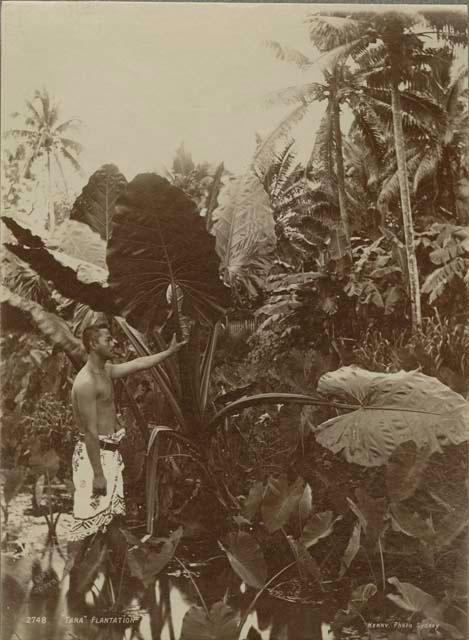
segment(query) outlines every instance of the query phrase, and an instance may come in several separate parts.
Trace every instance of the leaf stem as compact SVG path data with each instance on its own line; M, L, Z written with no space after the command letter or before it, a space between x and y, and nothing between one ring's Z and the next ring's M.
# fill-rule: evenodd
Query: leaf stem
M240 633L246 621L249 614L253 609L256 603L259 598L272 583L282 574L296 564L296 559L295 561L287 565L278 572L271 578L267 581L265 585L261 588L251 602L245 612L238 626L239 633Z
M190 572L182 561L176 556L173 558L180 564L184 571L188 576L193 585L203 607L207 617L209 620L210 616L209 611L206 603L197 585Z
M385 569L383 553L381 541L381 536L378 537L378 542L380 554L381 565L382 575L383 589L383 593L385 592L386 586L386 582Z

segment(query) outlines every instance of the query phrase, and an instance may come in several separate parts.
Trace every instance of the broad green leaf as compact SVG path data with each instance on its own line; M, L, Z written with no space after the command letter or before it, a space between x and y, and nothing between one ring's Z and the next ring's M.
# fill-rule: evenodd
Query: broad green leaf
M301 527L306 522L312 511L312 490L310 484L306 483L303 493L298 506L300 525Z
M347 570L358 552L360 548L361 527L359 523L356 523L355 525L348 544L341 562L341 568L339 574L340 578L344 576Z
M264 486L262 481L256 481L251 487L248 495L244 503L241 515L248 520L252 522L254 519L261 504L264 492Z
M410 536L415 537L425 542L432 542L435 535L434 527L417 514L410 511L401 504L397 503L391 505L390 509L393 522L397 529Z
M248 292L255 293L259 288L256 279L261 281L266 278L272 259L272 253L276 243L273 217L268 197L260 181L255 174L249 173L234 179L221 189L218 199L220 204L212 213L213 226L212 231L216 238L216 249L221 261L221 268L225 283L233 287L245 287Z
M321 571L315 559L311 556L302 540L296 540L290 537L290 543L294 549L301 575L306 577L308 575L312 577L319 582L321 581Z
M417 489L420 483L423 473L426 469L430 454L428 446L419 450L414 442L409 441L399 445L391 455L386 465L385 472L385 477L387 493L392 502L399 502L411 497Z
M48 312L39 304L30 300L25 299L17 295L5 287L0 286L0 301L3 307L9 307L15 309L29 320L55 345L60 347L78 363L84 363L84 351L81 342L73 335L65 321L56 315Z
M255 538L249 534L244 532L237 532L229 535L225 546L220 544L221 547L225 552L232 567L235 572L247 585L260 590L265 584L267 577L267 568L263 554L261 549Z
M52 282L56 290L62 295L72 300L88 305L94 310L115 315L116 311L109 288L106 283L107 272L102 265L102 258L104 249L103 242L100 237L85 225L77 222L68 222L64 228L64 232L69 227L74 230L69 239L67 249L85 252L89 256L100 256L100 264L94 264L80 257L57 250L57 245L50 244L38 236L32 234L27 228L23 227L14 219L3 215L2 220L17 239L18 244L5 243L5 247L21 260L25 262L39 275L46 280Z
M387 597L392 600L401 607L409 611L423 613L430 617L435 615L439 615L438 606L435 598L421 589L409 583L401 582L395 577L389 577L388 582L396 587L400 594L400 596L393 594L388 594Z
M111 164L105 164L92 174L87 184L75 201L69 218L84 223L100 235L103 240L107 241L110 235L112 218L114 214L115 202L125 189L127 184L126 178L119 171L117 167Z
M212 607L208 616L203 608L194 606L188 610L183 619L180 640L238 640L238 617L235 611L223 602L217 602Z
M364 529L366 537L372 545L377 544L378 538L382 535L385 525L385 517L387 513L387 502L386 498L373 498L362 488L357 488L355 493L358 503L358 507L366 522Z
M302 478L298 478L291 486L285 476L280 477L282 478L277 479L273 477L269 478L261 508L262 517L265 525L269 532L272 533L283 527L288 521L293 512L297 509L300 500L304 490L304 482Z
M318 391L322 394L340 401L349 412L326 421L314 432L318 442L335 453L343 451L347 461L369 467L383 465L399 445L410 440L416 443L419 448L427 447L430 453L441 451L441 445L458 444L469 440L469 402L436 379L415 371L392 373L377 373L364 370L354 366L348 366L322 376L319 381Z
M122 314L137 326L152 326L164 323L171 308L168 303L168 290L181 290L183 295L182 313L196 318L203 318L212 323L223 315L230 302L229 289L224 286L219 277L219 259L215 251L215 239L206 231L204 219L199 215L196 204L183 192L156 174L140 174L129 183L125 192L116 202L116 209L112 222L112 234L108 242L107 253L110 289Z
M303 529L301 537L301 541L305 546L307 548L314 545L322 538L326 537L332 533L333 527L333 513L330 511L329 511L311 515Z
M177 547L183 533L183 528L180 527L164 540L161 551L157 552L151 551L141 547L129 551L127 557L131 573L142 581L145 586L150 586L156 577L173 558Z
M5 502L8 503L17 495L21 488L25 479L25 471L23 467L20 467L12 469L8 469L3 472L3 476L4 480L3 485L3 493Z
M81 222L68 220L56 227L52 236L47 239L47 246L57 260L66 266L76 267L79 277L86 282L98 282L104 285L107 281L108 273L106 262L106 242L91 228Z

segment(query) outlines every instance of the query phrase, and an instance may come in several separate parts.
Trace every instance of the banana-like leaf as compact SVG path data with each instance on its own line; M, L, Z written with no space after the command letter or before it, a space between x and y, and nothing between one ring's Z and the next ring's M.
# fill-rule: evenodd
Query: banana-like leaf
M91 229L99 234L105 242L109 239L116 200L125 190L127 183L126 178L121 174L116 166L111 164L106 164L96 171L91 177L74 203L70 216L71 221L75 220L87 224Z
M253 292L257 291L256 280L265 278L271 263L272 253L275 247L275 237L274 222L268 197L259 179L252 172L232 180L222 189L219 196L219 205L212 215L214 221L213 232L216 238L216 250L221 259L221 268L225 283L232 287L241 287Z
M173 186L165 179L155 174L139 174L127 187L126 192L116 201L116 210L112 222L112 234L107 246L107 262L109 269L109 284L117 304L123 314L136 326L151 327L165 322L170 310L167 300L168 290L181 290L183 295L183 313L213 323L224 313L229 304L229 291L222 283L219 277L219 259L215 251L215 240L206 230L204 221L199 214L195 203L181 190Z
M54 344L62 348L70 357L75 364L83 364L85 355L83 348L80 342L71 332L66 322L56 315L45 311L41 305L32 301L23 298L15 294L5 287L0 287L0 301L3 307L10 307L17 310L36 325L41 332Z
M33 234L11 217L2 216L2 220L18 240L18 244L6 243L6 248L30 266L44 279L52 282L55 289L62 295L72 300L86 304L94 310L115 315L117 311L109 289L106 284L107 272L103 267L96 263L101 254L101 265L104 252L103 240L87 226L77 222L65 224L64 231L70 231L51 240L51 245L38 236ZM75 250L75 254L57 250L58 243L63 241L67 243L66 248L71 252ZM80 253L86 255L88 259L80 257ZM91 256L95 262L89 261Z
M321 425L316 432L318 442L335 453L343 451L347 460L364 466L378 466L384 464L396 448L403 442L412 441L419 447L427 447L431 453L441 451L441 444L459 444L469 439L469 402L436 379L415 371L384 374L366 371L354 366L348 366L322 376L319 381L318 392L340 401L359 404L354 411L332 418Z

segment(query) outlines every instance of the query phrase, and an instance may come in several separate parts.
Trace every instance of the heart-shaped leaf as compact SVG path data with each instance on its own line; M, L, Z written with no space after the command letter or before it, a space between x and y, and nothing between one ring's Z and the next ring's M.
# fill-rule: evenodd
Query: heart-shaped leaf
M233 569L242 580L249 586L260 589L264 586L267 578L267 568L263 554L261 549L255 538L249 534L244 532L238 532L229 535L225 546L221 545L222 549L224 550Z
M196 205L184 192L173 186L165 179L155 174L139 174L127 187L126 191L116 202L116 209L112 222L112 234L108 244L107 259L110 289L122 313L137 325L151 326L165 322L170 307L167 298L169 290L182 292L184 314L214 322L223 314L230 301L229 289L222 284L219 275L219 259L215 251L215 239L207 232L203 218L199 214Z
M321 582L321 571L315 559L311 556L303 542L300 540L296 540L290 537L290 543L295 553L297 559L297 563L302 577L305 578L309 575L319 582Z
M384 464L399 445L410 440L415 442L419 448L427 447L430 453L441 451L441 445L462 443L469 439L469 403L461 396L444 385L436 379L415 371L401 371L397 373L379 373L366 371L354 366L348 366L322 376L319 381L318 392L347 404L352 411L326 421L315 432L318 442L335 453L343 451L347 461L366 466L378 466Z
M290 486L286 477L282 476L281 478L277 479L273 477L269 478L261 508L262 517L265 525L269 532L272 533L283 527L288 521L293 512L297 509L304 491L304 480L300 477Z
M396 503L391 505L390 509L393 522L397 529L410 536L415 537L425 542L432 542L434 538L435 534L433 526L423 519L417 514L410 511L400 503Z
M373 498L362 488L357 488L355 493L358 503L358 507L366 522L364 529L366 536L371 545L375 545L382 534L385 526L385 517L387 513L387 502L386 498Z
M156 577L173 558L177 547L183 533L183 528L180 527L164 540L161 550L157 553L140 547L130 550L127 557L131 573L142 581L145 586L150 586Z
M212 607L208 616L205 610L201 607L192 606L185 615L183 620L180 640L237 640L238 636L238 622L236 612L223 602L217 602Z
M248 520L252 522L256 515L262 501L263 496L264 492L264 486L262 481L256 481L252 486L249 491L249 493L244 503L241 515Z
M388 594L388 598L392 600L401 607L409 611L423 613L430 616L434 615L438 615L437 603L434 597L410 583L400 582L397 577L389 577L388 582L396 587L400 594L400 596L393 594Z
M329 511L311 515L303 529L301 538L301 542L308 548L316 544L321 539L331 534L333 529L333 513Z
M116 166L111 164L105 164L93 173L80 195L75 201L69 218L84 223L100 235L106 242L109 238L116 199L125 191L127 183L126 178L121 174Z

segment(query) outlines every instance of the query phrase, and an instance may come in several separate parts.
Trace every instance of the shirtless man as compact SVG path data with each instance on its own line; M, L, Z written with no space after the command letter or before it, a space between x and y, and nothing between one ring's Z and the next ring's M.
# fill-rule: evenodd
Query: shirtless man
M73 458L73 477L75 489L74 504L75 522L70 533L70 540L80 540L99 530L104 530L110 523L114 516L124 513L122 478L123 463L118 448L119 441L126 432L118 426L112 381L150 368L160 363L178 351L184 343L178 343L174 335L168 349L160 353L137 358L122 364L112 364L114 341L106 325L97 324L86 328L81 339L88 354L87 362L77 375L72 388L72 401L74 414L80 428L81 438L76 447Z

